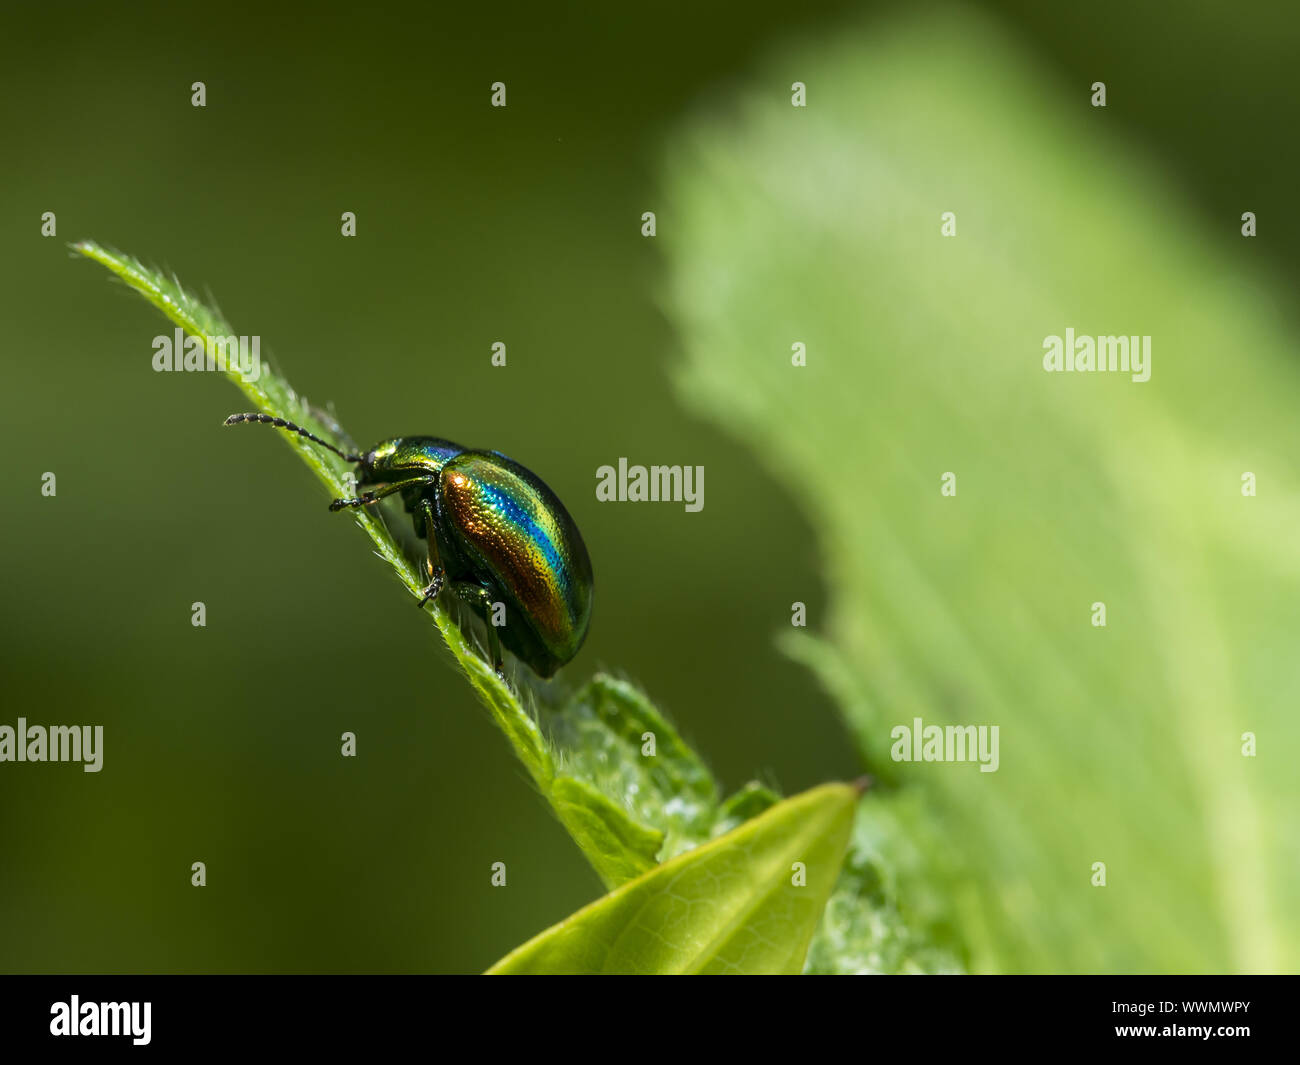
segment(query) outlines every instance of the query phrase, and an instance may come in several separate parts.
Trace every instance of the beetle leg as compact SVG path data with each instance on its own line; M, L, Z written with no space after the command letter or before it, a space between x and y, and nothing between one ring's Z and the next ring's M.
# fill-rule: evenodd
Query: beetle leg
M451 589L455 595L463 601L472 605L478 604L483 610L487 625L489 641L489 652L492 658L494 671L501 680L505 681L502 647L496 627L490 622L493 600L491 592L483 585L458 581L451 584Z
M335 499L329 505L329 511L334 512L347 508L367 506L375 504L385 497L419 482L424 479L408 480L394 482L377 486L356 497Z
M424 590L418 606L422 609L427 602L440 594L444 581L444 571L441 564L436 542L434 513L431 502L426 498L422 498L419 503L419 512L422 516L428 553L426 563L430 583Z

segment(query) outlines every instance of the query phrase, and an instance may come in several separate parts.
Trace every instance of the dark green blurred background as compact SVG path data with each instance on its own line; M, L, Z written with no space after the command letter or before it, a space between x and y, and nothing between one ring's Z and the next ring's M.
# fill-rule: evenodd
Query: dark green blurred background
M597 879L538 798L442 649L350 520L326 514L323 491L271 433L219 429L245 401L218 375L153 373L151 339L171 329L153 309L64 246L88 237L168 268L219 306L316 403L328 402L362 443L401 433L431 433L508 452L544 476L576 516L594 559L598 589L592 634L570 675L606 666L644 684L732 789L756 774L790 792L859 770L833 709L810 677L771 649L795 599L807 602L815 627L826 598L814 532L744 450L680 411L666 380L676 341L658 306L663 269L639 215L658 209L661 240L674 221L656 200L660 146L692 108L724 102L758 57L793 35L835 34L849 5L756 3L731 11L684 3L583 13L380 7L250 16L215 8L66 6L7 10L0 25L4 452L11 470L1 542L7 563L0 646L6 722L105 725L105 770L0 763L0 968L10 971L474 971L600 893ZM1203 5L1051 7L1025 2L1001 8L1056 88L1107 80L1112 124L1166 167L1207 220L1238 217L1244 200L1263 219L1258 251L1294 282L1296 139L1260 101L1293 92L1296 26ZM705 465L706 507L596 505L595 468L618 460ZM359 758L339 758L341 731L359 734ZM507 82L509 107L489 108L489 85ZM509 888L489 887L492 862L508 863ZM189 887L192 861L207 862L208 888ZM39 236L43 211L57 212L58 239ZM358 237L339 236L342 211L357 212ZM491 368L490 344L508 344L509 367ZM39 495L44 471L58 474L58 497ZM207 83L207 108L189 104L194 80ZM190 626L193 601L207 604L207 628Z

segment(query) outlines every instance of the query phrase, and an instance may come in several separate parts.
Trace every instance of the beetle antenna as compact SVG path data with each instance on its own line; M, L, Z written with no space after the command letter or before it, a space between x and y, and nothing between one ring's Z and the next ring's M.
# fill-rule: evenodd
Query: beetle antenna
M358 463L362 461L359 455L346 453L334 445L299 426L285 419L260 413L239 413L230 415L223 424L227 426L248 422L266 424L291 431L327 448L350 463Z

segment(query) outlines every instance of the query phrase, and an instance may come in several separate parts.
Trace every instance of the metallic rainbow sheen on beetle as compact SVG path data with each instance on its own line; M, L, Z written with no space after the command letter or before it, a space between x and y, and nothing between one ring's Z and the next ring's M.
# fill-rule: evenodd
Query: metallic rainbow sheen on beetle
M435 437L402 437L384 441L359 454L348 454L291 422L263 414L236 414L227 419L226 425L253 422L281 427L319 443L357 465L358 497L333 500L331 511L374 505L386 496L398 493L428 551L426 566L430 580L420 606L447 588L486 621L496 671L503 672L498 640L542 677L549 677L577 655L589 628L594 584L590 559L576 524L553 491L531 471L499 452L469 449ZM505 604L505 625L491 625L493 603Z

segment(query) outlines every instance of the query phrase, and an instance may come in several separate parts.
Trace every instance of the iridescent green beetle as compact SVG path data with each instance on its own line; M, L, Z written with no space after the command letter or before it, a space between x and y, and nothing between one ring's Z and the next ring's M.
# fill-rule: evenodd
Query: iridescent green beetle
M384 441L359 454L350 454L285 419L258 413L232 414L224 424L259 423L286 429L322 445L358 467L357 486L368 489L356 497L331 501L330 511L373 505L388 495L399 494L419 536L426 542L429 582L419 603L421 607L446 587L486 621L494 669L503 676L502 644L542 677L549 677L578 653L589 627L593 595L593 574L589 555L574 521L551 489L531 471L498 452L468 449L435 437L404 437Z

